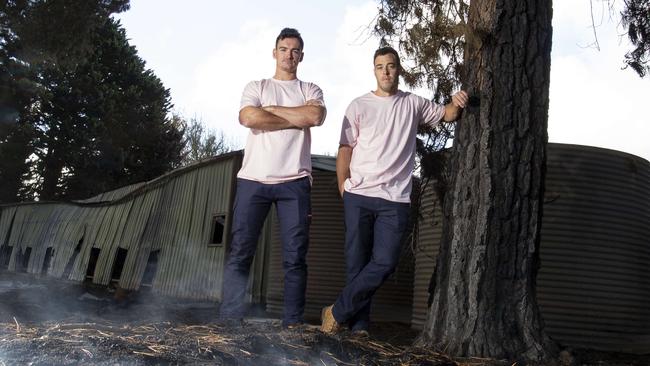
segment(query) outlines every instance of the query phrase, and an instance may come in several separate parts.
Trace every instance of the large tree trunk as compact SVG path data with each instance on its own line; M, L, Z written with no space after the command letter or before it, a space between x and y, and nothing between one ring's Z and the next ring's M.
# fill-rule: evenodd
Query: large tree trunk
M427 321L419 344L437 347L452 355L492 357L541 361L553 355L557 349L543 331L535 293L544 175L550 65L552 8L550 0L476 0L471 2L465 59L465 89L472 95L480 97L480 106L468 108L458 125L454 149L451 189L445 196L444 214L448 219L432 284L435 284Z

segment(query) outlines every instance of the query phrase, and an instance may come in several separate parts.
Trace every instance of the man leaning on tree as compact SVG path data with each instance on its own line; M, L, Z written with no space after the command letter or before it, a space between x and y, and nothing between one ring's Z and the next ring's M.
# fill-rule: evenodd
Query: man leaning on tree
M467 102L469 96L463 90L453 94L451 103L443 106L422 97L398 89L400 70L399 54L391 47L382 47L374 53L374 72L377 85L376 89L353 100L347 109L343 121L336 165L339 189L344 202L346 275L347 283L333 305L324 308L321 315L321 331L332 334L342 329L345 323L355 335L368 336L369 317L372 298L375 292L395 269L398 263L402 238L407 228L410 206L411 181L414 165L417 129L420 124L436 125L442 121L456 121Z

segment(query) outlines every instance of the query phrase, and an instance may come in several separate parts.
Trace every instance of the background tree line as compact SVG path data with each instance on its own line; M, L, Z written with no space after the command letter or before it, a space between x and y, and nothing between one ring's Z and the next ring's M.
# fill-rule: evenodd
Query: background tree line
M188 120L179 115L172 115L170 93L155 74L145 67L145 63L129 43L124 28L109 15L129 10L129 0L8 0L0 6L0 201L78 199L129 184L150 179L194 160L230 150L224 137L205 130L198 119Z

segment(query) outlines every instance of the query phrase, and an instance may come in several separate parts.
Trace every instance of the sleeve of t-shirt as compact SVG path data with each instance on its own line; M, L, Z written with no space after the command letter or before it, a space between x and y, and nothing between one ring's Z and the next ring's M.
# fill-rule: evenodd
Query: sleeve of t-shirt
M356 145L359 132L358 124L357 111L356 105L353 101L348 107L345 113L342 125L339 145L348 145L352 147Z
M305 94L306 96L306 101L313 100L317 101L319 102L321 106L325 107L323 93L320 87L313 83L308 83L307 89Z
M422 120L421 118L420 124L427 124L433 127L439 123L443 119L445 112L445 107L432 101L421 97L417 97L420 99L421 109L420 107Z
M261 107L261 90L260 81L250 81L246 86L242 94L240 105L240 110L248 106Z

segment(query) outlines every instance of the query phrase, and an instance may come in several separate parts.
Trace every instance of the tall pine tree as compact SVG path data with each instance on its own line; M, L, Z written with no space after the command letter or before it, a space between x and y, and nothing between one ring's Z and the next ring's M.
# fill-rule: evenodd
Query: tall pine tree
M167 117L171 106L169 92L138 56L134 47L129 45L124 30L117 21L109 19L92 36L94 46L85 62L69 67L48 68L42 72L42 82L48 92L39 105L38 116L38 137L36 145L37 164L40 175L38 194L41 199L80 198L135 182L151 179L179 165L181 160L182 130Z
M36 132L34 110L39 108L38 100L42 100L46 91L40 83L40 69L50 66L75 64L88 56L88 52L92 47L90 36L99 26L103 25L110 14L128 9L130 0L73 0L59 1L37 0L11 0L0 2L0 157L0 202L9 202L32 198L30 191L34 191L25 182L30 180L30 173L34 170L29 161L33 159L34 143Z
M129 45L124 31L118 23L110 18L110 14L128 9L129 0L102 0L34 1L18 0L2 3L0 11L0 149L0 202L8 202L37 197L42 200L83 198L96 193L157 176L179 165L181 157L183 127L167 117L171 105L169 92L138 56L135 48Z

